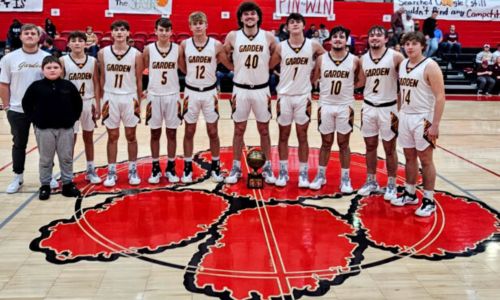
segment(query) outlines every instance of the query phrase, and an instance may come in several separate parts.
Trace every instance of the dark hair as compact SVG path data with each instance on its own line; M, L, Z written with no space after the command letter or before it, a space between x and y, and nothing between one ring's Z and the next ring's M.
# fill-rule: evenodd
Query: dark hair
M53 45L53 42L52 38L48 37L43 41L46 43L51 46Z
M169 28L172 29L172 24L170 19L168 18L160 18L156 20L155 25L155 29L158 29L156 28L161 27L169 29Z
M327 28L326 27L324 24L320 24L320 28L323 29Z
M70 33L68 37L68 41L72 40L70 39L75 39L79 38L85 41L86 43L87 39L87 38L86 34L80 31L74 31Z
M382 32L384 35L384 37L388 37L388 33L386 29L383 26L379 25L374 25L369 29L368 34L369 36L371 33L378 32Z
M299 21L303 23L305 25L306 23L305 18L299 13L291 13L287 18L286 23L288 26L289 21L293 20L295 21Z
M260 27L262 23L262 10L256 3L249 1L247 2L242 2L238 8L237 13L237 22L239 27L243 29L243 23L241 20L241 18L244 12L251 11L256 11L257 14L259 18L257 25L260 29Z
M62 66L62 65L58 58L54 56L50 55L45 57L42 62L42 69L48 64L53 63L57 63L61 68Z
M45 21L45 25L49 25L49 20L51 24L52 23L53 23L51 19L50 18L46 18Z
M128 22L124 20L116 20L111 24L110 29L112 30L116 29L120 27L124 27L127 31L130 31L130 26Z
M404 34L401 40L401 44L403 45L410 41L416 41L420 43L425 49L426 45L426 41L425 37L423 33L419 31L414 31L416 32L409 32Z
M330 33L330 38L334 36L333 35L339 32L341 32L345 33L346 37L346 41L349 38L350 30L342 26L337 26L333 28L332 29Z

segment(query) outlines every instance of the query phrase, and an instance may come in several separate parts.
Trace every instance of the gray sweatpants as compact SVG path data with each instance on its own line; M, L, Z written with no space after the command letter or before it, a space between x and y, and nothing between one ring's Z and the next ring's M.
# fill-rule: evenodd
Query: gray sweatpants
M72 182L73 174L73 154L74 132L73 128L65 129L43 129L35 128L35 134L39 150L39 176L41 185L49 185L52 177L52 172L55 153L57 153L59 160L59 164L61 172L61 180L64 185Z

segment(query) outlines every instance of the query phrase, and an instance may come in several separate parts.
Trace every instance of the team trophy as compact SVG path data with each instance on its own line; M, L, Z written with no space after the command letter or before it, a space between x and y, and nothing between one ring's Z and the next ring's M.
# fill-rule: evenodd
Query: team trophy
M265 164L266 158L264 154L261 150L251 150L247 156L247 163L253 170L248 174L247 185L248 189L259 189L263 188L263 178L262 173L258 173L258 169L262 167Z

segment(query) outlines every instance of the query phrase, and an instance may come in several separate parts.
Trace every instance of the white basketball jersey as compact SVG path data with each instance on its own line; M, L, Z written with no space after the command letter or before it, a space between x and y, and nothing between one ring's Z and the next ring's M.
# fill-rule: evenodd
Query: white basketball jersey
M322 54L322 60L320 68L320 105L326 104L331 105L337 105L352 104L354 100L354 81L355 77L354 70L354 55L348 53L342 60L336 61L332 58L329 52Z
M289 95L301 95L310 93L312 87L310 79L311 73L314 67L313 54L314 54L311 39L305 39L301 47L297 48L293 48L290 44L288 40L281 42L280 80L277 88L278 94Z
M112 46L108 46L103 49L104 72L105 76L104 91L109 93L120 94L137 94L136 72L135 63L136 55L138 50L131 46L124 55L117 55L112 51Z
M148 93L152 95L157 95L157 96L174 94L180 92L179 80L177 71L178 65L178 45L174 43L170 43L170 47L168 51L162 52L158 49L157 43L152 43L147 46L149 50L149 67L148 65L149 72Z
M397 83L398 75L394 63L394 50L387 48L381 58L376 60L372 59L371 54L369 51L362 56L362 61L363 71L366 77L366 81L364 91L364 98L375 104L381 104L397 100Z
M209 37L205 45L201 47L197 47L194 42L193 38L188 39L186 40L185 55L187 70L186 79L186 84L187 84L193 87L208 87L214 85L216 82L216 76L217 62L215 44L215 40Z
M426 81L424 75L426 66L433 60L426 58L422 61L411 70L407 69L408 67L409 60L405 59L401 64L399 72L399 80L402 104L401 109L404 113L428 113L433 111L436 100L430 85Z
M254 85L258 85L267 83L269 79L269 64L270 56L269 45L266 36L266 32L260 28L257 35L252 38L245 35L244 30L237 30L233 53L234 71L234 77L233 81L239 84Z
M93 77L96 64L96 60L93 56L86 55L86 59L85 62L80 64L75 62L69 54L62 57L64 63L65 75L64 79L71 81L75 85L79 92L83 100L95 98Z

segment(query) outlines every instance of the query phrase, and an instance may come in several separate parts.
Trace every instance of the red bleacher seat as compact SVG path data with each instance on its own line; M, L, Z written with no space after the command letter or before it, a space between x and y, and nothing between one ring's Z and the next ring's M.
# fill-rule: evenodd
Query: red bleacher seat
M101 49L107 46L112 45L113 42L111 38L107 37L102 37L104 38L99 41L99 46Z
M217 33L213 32L211 33L206 34L208 35L208 36L213 38L217 40L220 40L220 35Z
M191 37L189 33L183 32L181 32L176 34L176 42L179 43L186 39L190 38Z
M57 49L61 51L65 52L67 47L67 38L59 37L60 38L55 38L53 41L53 46Z
M132 37L135 40L139 40L146 41L148 37L148 34L145 32L137 32L133 34Z

